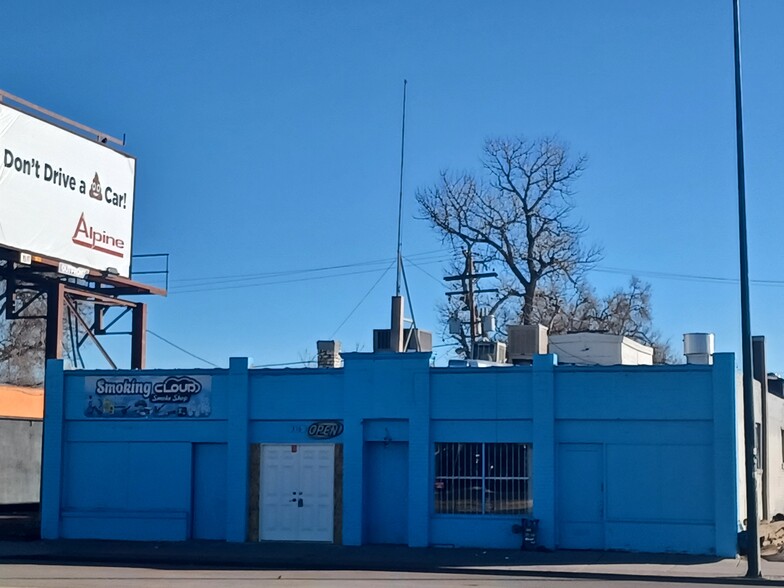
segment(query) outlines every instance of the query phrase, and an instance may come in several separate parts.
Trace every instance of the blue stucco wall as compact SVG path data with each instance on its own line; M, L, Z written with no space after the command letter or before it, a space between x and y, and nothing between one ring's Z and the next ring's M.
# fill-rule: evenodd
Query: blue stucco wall
M653 366L580 367L558 366L554 355L537 356L533 365L510 368L429 368L427 354L348 354L343 369L289 370L248 370L247 360L232 358L229 370L117 372L63 371L61 362L50 362L47 369L42 498L42 537L183 540L195 537L247 541L250 492L250 446L265 443L308 444L307 426L314 421L337 420L345 425L340 437L322 442L342 444L342 543L352 546L403 534L409 546L444 545L519 548L521 537L511 532L519 517L491 515L443 515L434 513L434 444L441 442L531 443L533 465L531 487L540 543L551 548L583 546L638 551L735 554L737 510L733 355L716 353L713 366ZM99 418L84 416L87 378L148 375L200 375L212 379L210 417L174 419ZM398 528L381 532L369 525L384 504L395 504ZM590 521L574 519L570 501L591 500L596 509ZM384 466L394 470L394 500L385 495ZM575 476L580 467L586 477L585 488ZM578 466L563 469L567 457Z

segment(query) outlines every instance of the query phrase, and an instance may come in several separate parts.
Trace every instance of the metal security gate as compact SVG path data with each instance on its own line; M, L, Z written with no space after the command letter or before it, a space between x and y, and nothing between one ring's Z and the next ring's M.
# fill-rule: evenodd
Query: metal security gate
M434 459L435 473L435 493L434 498L435 512L441 514L531 514L533 506L530 489L530 467L531 445L522 443L492 443L470 442L466 443L436 443Z
M334 445L313 444L308 445L263 445L261 456L259 506L259 518L260 540L299 541L333 541L334 469Z

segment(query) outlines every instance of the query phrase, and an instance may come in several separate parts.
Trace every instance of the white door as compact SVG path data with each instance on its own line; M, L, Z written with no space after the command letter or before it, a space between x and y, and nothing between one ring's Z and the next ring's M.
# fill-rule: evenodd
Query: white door
M310 541L333 541L334 468L334 445L300 445L298 453L300 457L300 479L299 498L303 500L302 507L298 509L300 515L299 524L299 540Z
M306 541L333 541L334 461L334 445L311 444L307 445L263 445L262 450L260 474L260 539L265 540Z
M262 450L262 463L260 479L260 521L261 539L274 540L289 540L298 533L297 490L299 483L299 463L297 457L297 453L293 453L291 446L266 445Z

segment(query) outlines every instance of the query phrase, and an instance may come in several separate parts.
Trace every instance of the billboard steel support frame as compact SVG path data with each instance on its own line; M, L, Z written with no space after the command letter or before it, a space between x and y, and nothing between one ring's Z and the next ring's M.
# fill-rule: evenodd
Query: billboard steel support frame
M58 282L50 285L47 292L47 309L46 330L45 359L62 359L63 351L63 314L65 294L64 289L64 284Z
M143 369L146 363L147 304L118 297L124 295L166 295L166 290L136 282L130 279L90 270L85 277L80 279L57 273L57 261L38 257L28 265L19 263L19 252L0 247L0 280L5 280L7 287L5 292L1 295L7 318L11 320L37 318L46 320L45 359L62 359L64 351L65 312L67 308L85 334L77 333L75 355L89 337L113 369L118 366L98 339L100 335L121 334L106 331L127 313L131 312L131 329L129 333L131 340L130 359L131 369ZM14 296L19 291L33 292L32 299L46 296L46 316L21 316L21 313L33 302L25 300L22 307L15 309ZM91 326L78 311L77 302L87 303L95 306L95 317ZM108 325L104 324L104 314L110 307L124 309Z
M85 330L86 333L90 338L113 369L117 369L117 366L101 343L93 332L91 327L79 313L72 299L68 297L64 297L63 299L65 303L70 310L72 314Z

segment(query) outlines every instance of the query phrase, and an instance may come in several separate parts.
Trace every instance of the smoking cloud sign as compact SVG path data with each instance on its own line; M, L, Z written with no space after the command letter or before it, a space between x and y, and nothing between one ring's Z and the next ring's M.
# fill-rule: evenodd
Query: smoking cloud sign
M211 386L211 378L206 376L140 376L136 377L94 377L86 379L86 401L84 413L86 417L113 418L187 418L206 417L211 414L210 400Z
M135 159L127 155L38 119L1 103L0 105L0 245L99 270L116 269L121 276L129 277L130 267L135 171Z

